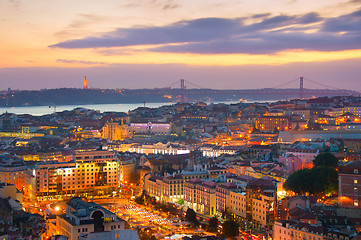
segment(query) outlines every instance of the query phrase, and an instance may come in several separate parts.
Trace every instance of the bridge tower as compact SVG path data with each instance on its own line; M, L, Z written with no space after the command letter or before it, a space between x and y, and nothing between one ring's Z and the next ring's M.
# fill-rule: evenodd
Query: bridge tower
M300 80L300 87L299 92L300 90L299 95L300 93L300 99L303 99L304 97L304 93L303 82L304 79L301 75Z
M180 98L181 103L184 103L185 101L185 90L186 88L184 79L181 79L181 89L180 87L181 93L181 100Z

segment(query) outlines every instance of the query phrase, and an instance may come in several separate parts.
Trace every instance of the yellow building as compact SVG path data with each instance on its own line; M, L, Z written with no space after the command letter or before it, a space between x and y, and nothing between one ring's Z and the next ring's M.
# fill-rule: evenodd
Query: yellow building
M38 162L33 169L28 171L27 186L28 188L33 190L30 194L37 198L37 200L45 200L59 197L60 195L69 194L86 196L92 193L97 189L106 189L119 186L122 177L120 163L118 159L116 159L114 153L109 151L79 151L73 156L74 160L69 162L60 162L56 161L50 162Z
M10 197L15 200L18 200L20 204L22 204L23 198L23 194L18 190L17 190L15 185L14 184L10 184L5 182L0 182L0 198L5 198L3 199Z
M229 199L230 197L230 202L229 209L231 213L235 215L244 219L246 219L246 213L247 215L246 206L246 193L241 191L231 191L230 194Z
M15 184L16 188L22 191L24 189L25 185L25 173L27 169L22 159L19 159L9 155L5 155L1 157L0 158L2 161L0 164L0 182L5 182L11 184Z
M143 189L151 196L155 197L158 201L160 201L162 197L163 189L163 180L162 182L163 177L153 175L149 174L145 176Z
M119 181L122 182L130 182L131 180L131 175L134 173L135 169L135 162L134 158L130 158L126 159L122 158L124 159L119 159Z
M184 183L184 202L185 206L191 208L198 213L203 214L209 216L214 216L216 213L216 189L217 183L213 182L209 180L204 182L199 179L193 179Z
M256 198L252 199L252 216L253 224L259 226L263 228L270 227L273 225L275 212L275 203L276 205L275 199L274 192L265 192L258 198Z

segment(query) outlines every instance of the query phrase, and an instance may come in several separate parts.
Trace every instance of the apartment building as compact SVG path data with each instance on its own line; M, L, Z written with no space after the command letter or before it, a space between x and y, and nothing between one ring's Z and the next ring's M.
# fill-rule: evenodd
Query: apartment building
M162 200L165 202L176 202L182 199L183 199L184 195L184 188L183 190L184 179L182 175L180 174L174 174L170 176L168 176L163 178L163 186L162 190L163 192L162 196L163 196Z
M351 162L350 162L343 166L339 173L339 205L342 207L356 208L361 209L361 159Z
M319 150L317 149L309 149L295 148L291 148L286 151L286 156L291 155L298 157L301 160L302 164L302 169L305 168L312 168L313 166L313 161L319 153Z
M274 222L275 216L276 211L275 210L277 203L275 200L275 191L266 190L257 198L253 198L252 201L252 221L254 226L256 226L260 228L271 228Z
M185 207L193 209L197 209L196 189L196 185L200 184L204 181L198 178L194 178L184 182L184 203Z
M198 213L203 214L209 216L214 216L216 213L216 188L218 184L214 182L209 180L205 181L202 181L198 179L193 179L185 183L185 191L184 189L185 197L185 205L191 208Z
M229 204L229 208L230 212L236 216L238 218L245 220L247 216L247 209L246 196L246 192L244 191L239 191L233 190L235 191L230 191L229 199L230 198Z
M163 189L163 177L153 175L153 176L150 174L148 174L145 176L143 189L147 192L147 194L157 199L157 201L161 201L162 197Z
M227 183L221 183L216 186L216 211L220 214L227 209L230 205L230 193L238 188L236 184L229 182L225 182Z
M23 160L9 154L5 154L1 156L0 157L0 182L4 182L15 185L17 189L22 190L24 190L25 186L25 173L27 169L27 167L24 162Z
M280 220L282 221L276 221L273 226L273 234L272 238L275 240L293 240L304 239L321 240L325 239L324 236L324 230L322 226L304 223L298 222L300 223L295 223L290 221L284 220Z

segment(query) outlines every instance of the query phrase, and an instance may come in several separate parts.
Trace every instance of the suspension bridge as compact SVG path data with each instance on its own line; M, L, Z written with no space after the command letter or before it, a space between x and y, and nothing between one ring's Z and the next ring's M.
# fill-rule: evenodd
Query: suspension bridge
M340 95L344 96L353 95L360 95L361 92L344 89L339 88L325 84L302 76L285 82L281 84L278 84L269 88L255 89L233 90L216 90L204 87L186 80L182 79L176 81L164 87L165 88L177 89L177 86L180 86L179 90L180 98L181 103L186 101L186 94L190 94L195 90L210 90L214 94L227 92L229 94L254 95L269 95L280 96L284 99L295 98L301 98L299 99L307 98L315 96L326 96L333 95L331 96ZM321 87L324 89L318 89L304 88L305 83L312 84L319 87ZM299 84L297 88L284 88L297 82ZM186 84L191 87L187 89Z

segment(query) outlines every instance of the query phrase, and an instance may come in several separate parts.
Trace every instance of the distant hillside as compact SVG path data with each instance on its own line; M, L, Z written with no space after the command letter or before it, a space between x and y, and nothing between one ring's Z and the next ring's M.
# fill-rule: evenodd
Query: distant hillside
M84 89L62 88L60 89L48 89L36 91L9 91L1 93L0 106L45 106L79 104L100 104L123 103L159 102L174 102L179 101L181 92L180 89L162 88L164 89L138 89L134 90L124 89ZM224 90L202 89L187 89L185 92L186 99L191 102L196 101L238 101L239 99L256 100L284 100L294 98L299 98L299 89L261 89L239 90ZM350 95L359 95L358 92L347 90L325 90L304 89L304 98L312 97Z

